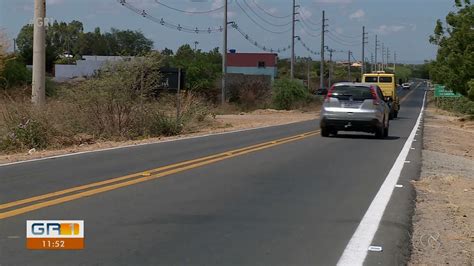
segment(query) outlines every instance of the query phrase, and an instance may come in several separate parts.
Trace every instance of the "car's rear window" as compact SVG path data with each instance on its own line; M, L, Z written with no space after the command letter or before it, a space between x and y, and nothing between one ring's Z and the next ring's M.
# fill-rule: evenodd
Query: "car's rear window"
M379 82L382 83L392 83L393 80L392 77L379 77Z
M373 97L370 88L363 86L356 86L343 85L339 86L336 86L332 92L331 98L332 97L337 98L340 100L350 100L352 97L352 100L357 101L363 101L367 99L373 99Z
M378 81L378 77L365 77L365 82L372 83L377 83Z

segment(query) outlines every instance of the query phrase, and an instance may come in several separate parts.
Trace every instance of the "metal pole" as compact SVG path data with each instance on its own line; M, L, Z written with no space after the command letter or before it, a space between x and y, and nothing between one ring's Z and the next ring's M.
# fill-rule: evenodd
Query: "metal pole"
M349 49L348 54L348 81L351 81L351 52Z
M362 55L361 72L361 78L365 72L365 49L366 39L365 26L363 26L362 31L363 29L362 42Z
M310 87L310 68L311 58L308 58L307 69L307 84L308 90L309 92L311 88Z
M375 39L375 71L378 71L379 69L378 59L377 58L379 45L378 41L378 37L376 34Z
M386 68L389 68L389 60L390 54L389 53L389 49L387 46L386 51L386 58L387 56L386 61Z
M295 0L293 0L292 11L292 31L291 50L291 66L290 75L291 79L294 79L294 74L295 48Z
M33 62L32 85L32 101L34 105L41 106L45 104L45 70L46 66L45 57L45 28L44 21L46 10L46 5L45 0L35 0L34 13L34 25L33 48Z
M329 50L330 55L329 64L329 72L328 83L328 87L331 87L332 77L333 68L332 57L334 50L332 49Z
M16 53L16 38L13 39L14 43L14 53Z
M227 71L226 67L227 63L227 34L228 16L227 18L228 12L228 0L225 0L224 9L224 17L223 34L224 32L223 41L223 48L222 55L223 53L222 64L222 71L223 75L222 78L221 99L221 103L224 104L226 100L226 77Z
M178 123L180 121L181 113L181 98L180 94L181 84L181 68L178 68L178 80L177 97L177 119Z
M393 65L394 73L396 72L396 65L397 55L395 51L394 53L394 61Z
M321 54L320 67L320 88L321 90L324 89L324 63L325 41L325 12L323 9L322 14L322 24L321 45L321 49L320 56Z
M385 51L384 44L382 41L381 52L381 71L384 71L385 69Z

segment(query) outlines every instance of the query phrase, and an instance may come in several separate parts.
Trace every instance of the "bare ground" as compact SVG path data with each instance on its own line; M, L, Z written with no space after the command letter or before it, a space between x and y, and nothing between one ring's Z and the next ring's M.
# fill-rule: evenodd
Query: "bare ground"
M410 265L474 265L474 140L474 121L467 121L450 113L429 107L426 111L424 126L424 148L422 154L422 168L420 180L414 183L417 194L415 213L413 220L413 230L412 243L413 247Z
M265 109L246 113L217 115L214 119L195 126L190 132L177 136L169 137L149 138L141 140L114 142L116 141L107 141L88 144L87 142L83 144L62 149L54 150L44 150L4 155L0 155L0 164L40 158L59 155L96 150L118 147L123 146L136 145L148 143L156 143L164 141L202 135L226 132L238 130L285 124L315 119L319 116L319 112L312 111L308 112L295 110L291 111L284 111L269 109Z

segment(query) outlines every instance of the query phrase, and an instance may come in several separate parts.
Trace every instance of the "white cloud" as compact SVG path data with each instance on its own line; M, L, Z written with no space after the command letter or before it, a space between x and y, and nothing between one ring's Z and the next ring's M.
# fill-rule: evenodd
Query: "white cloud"
M373 31L377 32L376 33L384 35L388 34L402 31L406 29L406 26L400 25L381 25Z
M64 0L47 0L46 3L48 5L56 5L63 4L64 2Z
M303 19L310 19L312 16L313 15L311 11L310 11L306 8L305 7L301 7L298 11L300 15Z
M222 0L213 0L211 5L210 9L216 9L221 7L224 5L224 1ZM219 11L217 12L213 12L211 16L215 18L223 18L224 13L223 11ZM228 17L231 18L235 17L235 12L228 10Z
M349 4L353 2L353 0L314 0L315 3L328 4Z
M364 10L360 9L357 10L353 13L349 15L349 18L352 20L356 19L359 20L363 19L365 17L365 13Z

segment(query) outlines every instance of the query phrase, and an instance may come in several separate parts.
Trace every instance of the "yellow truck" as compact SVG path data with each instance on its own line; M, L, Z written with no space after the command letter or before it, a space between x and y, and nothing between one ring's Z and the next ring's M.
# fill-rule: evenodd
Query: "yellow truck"
M397 118L400 106L399 98L397 94L397 87L395 79L395 75L393 74L386 73L382 71L364 74L363 73L362 81L363 83L376 84L381 88L383 94L387 99L390 106L390 119Z

